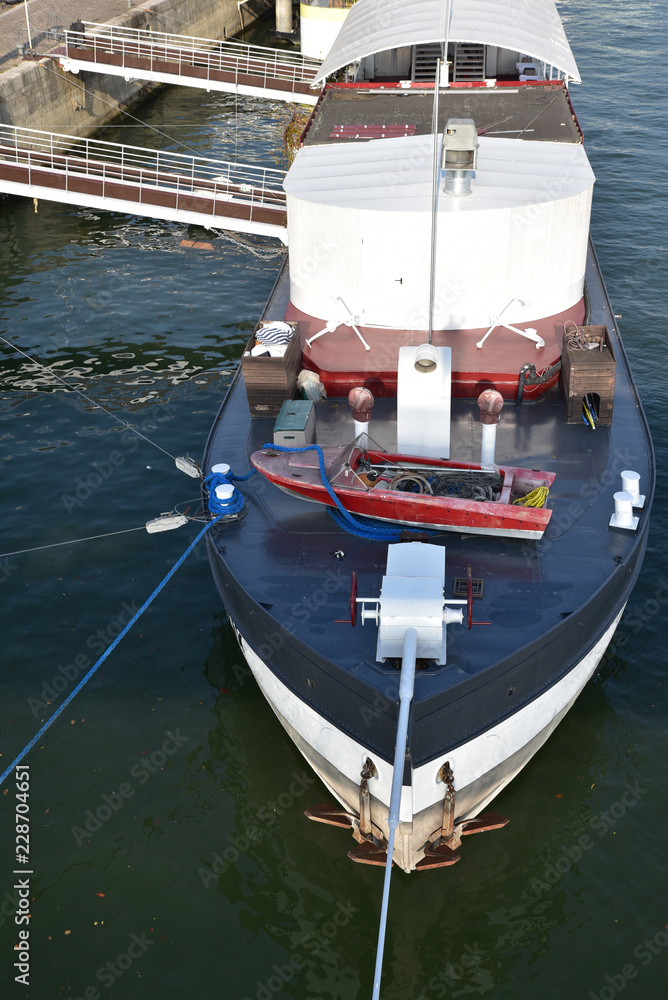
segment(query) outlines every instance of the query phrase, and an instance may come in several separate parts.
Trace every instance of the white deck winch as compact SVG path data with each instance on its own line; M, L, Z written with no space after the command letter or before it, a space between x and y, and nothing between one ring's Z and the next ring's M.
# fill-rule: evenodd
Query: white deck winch
M376 660L383 662L389 658L401 658L407 628L414 628L417 634L417 658L434 659L440 666L446 663L446 625L455 623L463 624L463 611L461 607L455 608L446 605L466 605L465 599L444 599L446 549L442 547L420 542L392 544L388 546L387 571L382 580L380 598L355 598L361 607L362 624L371 620L379 626Z

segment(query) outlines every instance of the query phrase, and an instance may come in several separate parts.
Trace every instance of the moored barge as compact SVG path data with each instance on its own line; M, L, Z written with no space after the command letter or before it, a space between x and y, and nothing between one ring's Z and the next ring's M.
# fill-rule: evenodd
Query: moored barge
M257 328L281 323L293 333L283 354L267 352L253 338L210 434L204 468L232 484L223 462L238 476L260 470L235 488L244 500L209 533L212 571L245 658L281 724L340 805L314 806L310 818L353 830L353 860L383 864L388 842L388 813L397 727L401 627L418 630L418 651L393 860L406 871L454 864L462 835L505 825L486 808L548 739L595 670L617 626L643 561L654 480L650 437L588 231L594 179L568 89L579 74L552 0L386 2L357 0L320 70L324 86L286 180L289 254ZM394 463L402 475L401 510L439 506L423 494L434 489L434 470L486 471L506 482L505 469L524 474L523 489L503 500L547 516L533 536L484 522L484 508L500 501L481 496L478 516L451 523L399 515L377 475ZM317 400L297 399L297 371L308 372ZM354 490L341 488L341 477L356 478ZM289 481L270 472L281 462ZM344 509L333 507L327 485Z

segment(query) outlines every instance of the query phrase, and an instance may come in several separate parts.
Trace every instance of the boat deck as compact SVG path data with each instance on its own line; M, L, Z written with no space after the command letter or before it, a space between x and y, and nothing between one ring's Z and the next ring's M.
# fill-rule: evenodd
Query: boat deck
M581 143L582 137L565 89L560 82L490 87L453 86L439 93L439 131L443 132L448 118L473 118L480 134L489 136L547 142ZM328 88L316 109L304 140L304 145L313 145L352 142L362 139L380 138L384 134L432 135L433 89L417 90L392 87L382 90L377 87L367 90L334 85ZM406 127L408 131L397 133L396 128Z
M638 533L607 528L622 470L633 469L641 474L642 492L652 495L651 445L595 261L590 253L588 286L596 322L605 322L613 336L618 363L613 426L566 425L562 401L556 388L537 404L505 405L498 428L496 456L501 463L557 473L547 504L554 512L541 542L441 532L429 541L446 547L446 595L451 596L455 577L466 577L467 565L484 584L484 597L474 605L474 620L489 621L489 625L447 627L448 663L417 671L415 711L425 721L450 699L452 740L465 737L469 721L457 715L457 701L475 686L500 718L518 701L530 700L581 656L588 615L599 629L613 621L637 572L646 540L647 515L642 515ZM304 660L298 670L287 663L274 665L275 672L304 699L311 700L345 728L354 728L355 720L346 718L351 690L380 692L393 701L397 664L375 662L377 627L335 623L347 617L352 570L358 574L360 596L378 597L386 563L387 542L362 540L338 528L324 507L283 493L258 474L240 486L247 503L247 517L214 530L214 573L235 622L254 621L251 643L280 660L286 632ZM274 419L250 419L243 378L237 377L212 431L204 465L227 461L238 475L250 470L249 455L272 440ZM451 459L479 461L481 432L476 401L456 398L452 403ZM320 444L342 444L354 437L346 399L333 399L317 403L317 439ZM395 401L379 398L374 407L369 433L382 447L393 449L396 436ZM519 662L535 662L537 650L545 651L545 676L523 676L524 689L514 681ZM414 751L418 759L429 750L431 735L426 722ZM285 293L278 291L269 302L269 315L279 308ZM392 737L379 720L378 743Z

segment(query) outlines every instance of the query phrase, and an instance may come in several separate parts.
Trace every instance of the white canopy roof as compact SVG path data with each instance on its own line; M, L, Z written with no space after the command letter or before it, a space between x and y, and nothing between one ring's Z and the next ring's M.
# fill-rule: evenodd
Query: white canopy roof
M332 144L301 147L283 183L288 195L302 201L339 208L396 213L431 211L433 150L433 136L411 136L340 145ZM579 144L531 141L480 136L477 170L472 195L463 198L439 197L438 212L473 212L541 204L570 198L592 187L595 179L583 146Z
M375 53L400 47L438 41L469 42L492 45L516 51L552 65L574 80L580 83L580 76L560 19L554 0L358 0L349 13L330 51L323 62L317 80L321 81L344 66Z

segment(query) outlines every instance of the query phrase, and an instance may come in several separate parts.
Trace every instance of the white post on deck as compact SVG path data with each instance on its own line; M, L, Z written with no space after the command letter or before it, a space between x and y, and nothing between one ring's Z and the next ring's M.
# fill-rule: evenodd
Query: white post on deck
M384 949L389 901L390 882L395 834L399 823L399 816L410 708L414 691L418 633L414 627L409 627L405 630L400 681L400 704L393 770L389 815L389 833L377 951L373 990L373 1000L379 1000Z

